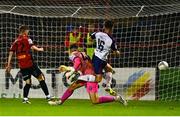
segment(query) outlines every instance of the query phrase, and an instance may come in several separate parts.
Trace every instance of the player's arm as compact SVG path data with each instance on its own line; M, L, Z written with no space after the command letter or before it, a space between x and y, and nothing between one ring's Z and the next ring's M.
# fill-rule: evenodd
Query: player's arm
M11 68L11 62L13 54L15 51L17 47L16 40L11 46L9 53L8 60L6 68L6 72L10 72Z
M37 51L44 51L44 49L42 48L40 48L34 45L32 40L29 38L28 41L31 46L31 49Z
M75 57L73 60L73 67L76 72L81 68L81 59L79 57Z
M81 74L81 72L79 71L81 67L81 63L82 65L81 60L79 57L75 57L73 60L73 66L70 72L70 74L72 74L77 73ZM71 76L72 75L70 75L70 76Z
M77 71L80 69L81 65L81 59L79 57L75 57L73 60L73 66L70 71L69 74L69 75L68 79L72 80L74 78L74 74L81 74L81 72ZM63 70L62 68L61 70Z
M75 72L76 72L80 69L81 65L81 59L78 57L77 57L73 59L73 67L69 67L69 66L62 65L58 68L60 72L70 71Z
M10 72L11 70L11 63L12 57L14 53L17 49L17 42L16 44L17 40L15 40L11 46L10 50L9 51L8 61L7 64L6 68L6 72Z
M113 54L120 55L120 53L117 48L116 42L113 40L111 47L112 51L113 49Z
M113 54L118 55L120 55L120 51L116 50L117 51L113 51Z
M44 51L44 49L42 48L40 48L34 45L32 45L31 48L33 50L40 51Z
M10 51L9 53L7 66L6 67L6 72L8 72L9 73L11 69L11 64L10 66L13 54L13 51Z

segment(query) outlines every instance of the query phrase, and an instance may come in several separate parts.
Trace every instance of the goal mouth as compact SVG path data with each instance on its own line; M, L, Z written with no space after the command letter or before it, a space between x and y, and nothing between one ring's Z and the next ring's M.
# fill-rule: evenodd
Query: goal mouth
M105 19L111 19L115 22L112 35L116 41L117 47L120 52L120 56L114 56L113 54L109 54L108 61L116 72L113 76L113 81L112 86L119 94L126 95L124 92L125 87L123 87L128 80L131 84L127 92L135 97L139 100L143 99L158 100L179 100L180 94L179 87L180 61L180 52L179 54L180 44L179 38L180 30L179 28L180 24L180 2L177 0L121 0L59 0L47 0L39 1L35 0L27 1L8 0L0 2L0 49L1 53L0 58L0 90L2 94L7 93L7 98L18 92L22 93L22 81L20 87L18 83L19 77L17 73L19 70L17 59L13 56L12 64L12 68L11 76L5 76L4 67L7 60L10 46L16 38L18 34L18 27L22 25L27 25L30 29L29 36L36 46L44 48L44 52L32 52L34 60L43 71L46 78L48 87L50 87L50 91L56 96L65 89L64 86L69 86L66 81L62 81L61 77L64 75L58 71L46 72L50 69L56 69L61 65L73 66L69 61L69 46L74 43L78 45L78 49L87 53L92 58L96 43L92 43L89 36L94 32L103 31L103 23ZM165 60L169 65L169 69L158 71L158 63ZM140 70L144 70L150 74L147 80L141 73ZM33 94L42 94L36 92L38 90L32 89L35 93L32 93L33 96L41 96ZM101 85L99 85L101 90L100 92L103 93ZM144 80L137 80L139 79L146 79ZM104 83L103 86L107 86Z
M114 0L108 1L99 1L83 0L79 1L75 0L68 0L52 1L48 0L40 1L17 1L11 0L13 1L2 1L0 4L0 13L9 13L13 14L26 16L41 17L65 17L86 18L97 19L102 18L110 18L115 19L129 17L138 17L156 15L166 14L170 14L180 12L180 8L179 7L180 3L176 0L169 0L159 1L153 0L149 1L145 0L136 0L136 2L130 0L118 1Z

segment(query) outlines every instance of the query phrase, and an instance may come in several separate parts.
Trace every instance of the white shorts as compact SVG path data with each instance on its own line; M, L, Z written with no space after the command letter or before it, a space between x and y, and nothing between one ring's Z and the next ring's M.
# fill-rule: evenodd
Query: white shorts
M78 77L78 81L79 80L90 82L95 82L95 76L93 75L88 75L90 74L86 75L82 75Z

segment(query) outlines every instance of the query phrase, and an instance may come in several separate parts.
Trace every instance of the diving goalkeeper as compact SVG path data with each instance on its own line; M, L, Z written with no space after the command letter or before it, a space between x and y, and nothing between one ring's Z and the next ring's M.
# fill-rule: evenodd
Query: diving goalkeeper
M49 104L52 105L58 105L62 104L73 94L74 90L83 86L86 86L86 89L89 95L91 102L94 104L104 103L118 101L125 105L127 105L127 102L120 96L98 96L98 84L95 80L95 75L94 71L93 66L90 59L84 52L80 52L78 51L78 47L75 45L71 45L70 50L70 55L69 57L72 62L73 62L73 66L74 70L71 70L70 73L69 78L71 79L72 74L73 74L76 72L81 72L81 76L74 82L72 83L64 93L62 97L57 101L49 101ZM60 71L64 71L64 67L60 67Z

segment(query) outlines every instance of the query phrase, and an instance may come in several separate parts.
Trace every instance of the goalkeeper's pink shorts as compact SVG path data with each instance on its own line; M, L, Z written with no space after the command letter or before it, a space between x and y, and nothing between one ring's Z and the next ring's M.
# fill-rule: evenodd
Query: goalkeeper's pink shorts
M98 83L96 82L87 82L86 87L87 92L90 93L97 93L98 91Z

